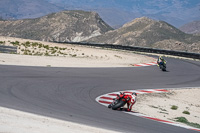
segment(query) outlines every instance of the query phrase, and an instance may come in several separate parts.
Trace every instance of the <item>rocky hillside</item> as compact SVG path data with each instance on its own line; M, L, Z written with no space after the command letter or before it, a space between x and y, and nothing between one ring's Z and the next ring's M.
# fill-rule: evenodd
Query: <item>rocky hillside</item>
M138 18L129 23L126 24L122 27L116 30L110 31L103 35L98 36L87 40L87 42L94 43L119 44L129 46L136 46L151 47L164 49L177 50L195 52L200 52L200 37L188 34L186 34L178 29L172 26L165 22L161 21L157 21L150 19L146 17L141 17L143 18Z
M179 28L180 30L186 33L193 34L200 34L200 21L194 21L189 23L188 23L184 25Z
M98 14L94 12L78 11L61 11L63 12L55 13L40 18L34 19L29 19L13 21L0 21L0 35L5 36L9 36L22 38L38 40L51 41L57 41L62 42L73 41L77 42L78 41L82 41L98 35L104 34L106 32L110 30L112 30L112 28L108 25L100 18Z

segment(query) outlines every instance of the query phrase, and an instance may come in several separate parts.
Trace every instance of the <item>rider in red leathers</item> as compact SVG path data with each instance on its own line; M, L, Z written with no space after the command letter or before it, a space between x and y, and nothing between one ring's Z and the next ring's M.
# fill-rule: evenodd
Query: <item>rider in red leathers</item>
M122 97L126 99L127 99L127 111L131 111L132 109L132 107L136 102L137 95L134 91L132 94L128 93L120 93L119 98L123 98Z

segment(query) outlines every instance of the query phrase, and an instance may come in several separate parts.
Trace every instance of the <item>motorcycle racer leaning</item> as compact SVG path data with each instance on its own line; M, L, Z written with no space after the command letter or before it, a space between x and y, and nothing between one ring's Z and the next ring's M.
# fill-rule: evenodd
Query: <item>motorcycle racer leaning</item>
M132 94L128 93L120 93L120 95L116 98L122 98L122 97L126 99L127 99L127 111L131 111L132 110L132 106L136 103L137 95L137 93L133 92Z
M162 56L159 56L157 60L157 64L158 66L162 65L162 63L166 62Z

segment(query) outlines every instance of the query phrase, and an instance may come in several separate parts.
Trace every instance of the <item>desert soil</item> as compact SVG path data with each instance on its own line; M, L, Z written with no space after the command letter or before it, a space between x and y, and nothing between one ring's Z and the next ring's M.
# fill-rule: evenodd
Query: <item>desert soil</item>
M35 42L47 45L53 49L54 50L45 49L44 47L38 48L40 47L31 47L33 46L26 47L22 45L18 46L17 54L5 54L1 53L0 56L0 64L11 65L16 65L37 66L41 66L62 67L129 67L133 65L134 64L143 63L147 63L155 61L156 59L142 55L135 54L130 52L117 51L104 49L87 47L75 45L63 44L58 44L46 42L36 41L24 39L15 38L7 37L1 37L0 35L0 41L5 42L3 45L7 45L12 46L11 42L16 42L16 41L20 42L20 44L28 42ZM62 49L65 48L65 50L59 50L55 48L57 47ZM24 51L29 51L25 54L29 54L28 55L24 55ZM44 56L47 51L49 56ZM42 56L37 56L40 55Z
M170 121L174 121L176 117L184 117L190 122L196 123L200 124L200 101L199 97L200 93L200 88L189 88L187 89L178 89L169 90L169 92L161 93L153 93L138 95L138 100L136 104L133 108L133 110L142 114L153 117L154 118L158 118L164 120ZM172 106L176 106L179 107L175 110L171 109ZM186 114L182 112L187 111L191 114Z
M55 47L63 48L61 50L57 50L53 52L48 49L35 47L27 47L23 45L18 46L17 53L19 54L8 54L0 53L0 65L15 65L32 66L55 67L132 67L133 64L143 63L147 63L155 61L155 59L147 56L135 54L130 52L109 50L108 49L104 49L65 44L56 44L48 42L35 41L31 40L17 38L5 37L0 36L0 41L4 42L3 45L8 45L12 46L11 42L19 41L19 43L34 42L41 43L50 47L54 50ZM200 99L198 99L200 93L200 89L195 88L193 89L189 89L171 90L167 93L153 94L144 94L138 96L138 100L134 106L132 110L146 115L165 120L172 120L176 117L184 116L191 122L200 123ZM18 133L29 132L29 133L44 132L52 133L61 132L71 132L76 133L80 132L87 133L95 133L114 132L116 131L111 131L74 123L55 119L19 111L2 107L0 107L0 132ZM178 106L178 110L172 110L170 107L174 105ZM184 114L181 112L186 111L190 112L190 115ZM28 55L24 55L24 51L29 51ZM43 56L48 52L49 52L48 56ZM30 53L35 53L31 55Z

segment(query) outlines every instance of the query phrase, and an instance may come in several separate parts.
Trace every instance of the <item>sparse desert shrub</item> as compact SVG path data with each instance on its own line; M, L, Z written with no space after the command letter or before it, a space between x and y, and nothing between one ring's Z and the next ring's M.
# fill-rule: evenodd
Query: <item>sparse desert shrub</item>
M159 113L167 114L169 113L161 111Z
M66 48L58 48L61 50L66 50Z
M46 51L45 56L49 56L49 52L48 54Z
M39 46L39 48L42 48L43 46L44 45L40 43Z
M61 54L63 53L59 50L58 53Z
M14 41L16 42L9 42L15 46L18 45L20 45L19 41Z
M22 44L22 46L23 44L26 48L31 46L30 42L28 41Z
M48 49L53 50L54 50L54 47L51 47Z
M26 45L30 45L30 42L28 41L25 42Z
M189 121L184 117L177 117L175 118L177 122L187 123Z
M0 44L5 44L5 41L0 41Z
M35 42L34 41L31 45L34 47L38 46L39 44Z
M188 111L184 111L181 113L190 115L190 112Z
M116 57L122 59L122 57L117 55L113 55Z
M27 50L25 50L24 53L24 55L28 55L29 54Z
M178 106L174 105L170 108L173 110L177 110L178 108Z
M49 46L48 45L44 45L44 48L49 49Z
M190 122L184 117L177 117L176 116L175 121L187 124L187 125L192 126L198 128L200 128L200 124L196 123Z
M56 52L56 50L51 51L51 54L55 54Z

